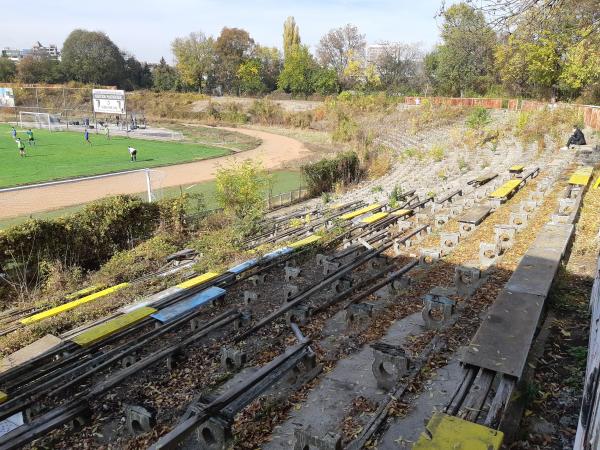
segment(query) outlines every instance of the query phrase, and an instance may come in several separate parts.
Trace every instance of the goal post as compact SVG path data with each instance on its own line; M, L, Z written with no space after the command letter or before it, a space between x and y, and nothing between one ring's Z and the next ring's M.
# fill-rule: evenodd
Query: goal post
M62 128L58 117L48 113L35 112L19 111L19 128L34 128L47 129L50 131L60 131Z

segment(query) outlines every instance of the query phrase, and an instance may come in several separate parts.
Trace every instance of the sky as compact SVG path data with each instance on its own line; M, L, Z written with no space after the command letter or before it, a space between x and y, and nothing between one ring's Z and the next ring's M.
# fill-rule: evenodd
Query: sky
M4 20L0 29L0 47L29 48L36 40L45 45L53 43L60 47L70 32L76 28L105 32L122 49L134 54L139 60L156 63L163 55L168 62L174 61L169 44L176 38L198 31L217 37L223 26L245 28L260 45L282 47L282 25L287 16L294 16L300 29L301 40L314 51L321 36L331 29L351 23L359 27L369 43L383 41L421 43L425 49L430 49L439 39L439 19L434 18L442 0L222 0L104 0L97 2L85 2L69 0L29 0L25 2L13 2L4 13L23 20Z

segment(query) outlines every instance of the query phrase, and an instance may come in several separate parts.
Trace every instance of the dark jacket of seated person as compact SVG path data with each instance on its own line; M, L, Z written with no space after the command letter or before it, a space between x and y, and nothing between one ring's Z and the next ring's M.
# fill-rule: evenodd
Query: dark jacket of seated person
M573 134L569 139L567 143L567 147L571 146L572 145L586 145L586 141L583 132L576 126L574 126L573 130Z

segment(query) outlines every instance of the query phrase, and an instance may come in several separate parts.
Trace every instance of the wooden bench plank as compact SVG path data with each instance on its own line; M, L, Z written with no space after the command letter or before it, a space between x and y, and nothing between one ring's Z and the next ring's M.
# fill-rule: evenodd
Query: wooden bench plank
M122 283L103 290L81 298L58 306L22 319L19 322L25 325L37 322L57 315L75 308L83 304L93 301L111 294L130 285L128 283Z
M129 327L139 322L157 311L156 309L149 307L141 307L129 313L120 316L91 328L77 335L70 338L69 340L83 347L89 346Z
M151 317L163 323L166 323L172 321L191 310L196 308L202 305L213 301L225 295L226 291L224 289L217 287L211 287L187 298L152 314Z
M344 220L349 220L372 211L377 210L382 208L382 205L375 203L376 204L369 205L365 207L349 212L339 217Z
M458 218L457 221L460 222L478 225L491 213L491 207L487 206L479 205L481 206L475 206L471 208Z
M451 449L472 450L500 450L505 435L499 431L452 416L435 412L426 427L428 431L421 434L419 438L413 447L413 450L447 450Z
M7 356L0 361L0 374L14 367L24 363L56 347L62 343L62 339L50 334L48 334L43 337Z

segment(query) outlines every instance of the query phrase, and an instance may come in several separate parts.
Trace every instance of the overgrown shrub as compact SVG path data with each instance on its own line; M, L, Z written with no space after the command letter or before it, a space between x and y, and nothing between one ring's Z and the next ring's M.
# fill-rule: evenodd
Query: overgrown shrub
M256 225L263 215L266 208L265 199L272 186L272 178L266 172L260 163L250 160L246 160L241 163L237 163L230 166L220 168L217 172L216 178L217 200L226 213L236 221L235 228L245 235L255 230Z
M523 144L530 144L535 143L539 146L545 146L546 142L544 138L548 137L556 143L563 145L562 140L566 141L566 136L574 124L582 125L583 121L582 113L578 109L567 107L558 107L554 108L545 108L541 110L519 112L514 124L514 134L520 139Z
M95 282L101 282L105 284L114 284L133 280L145 274L155 271L165 264L165 259L168 255L177 251L179 242L170 234L165 233L147 240L130 250L123 250L116 253L105 263L95 275Z
M330 192L338 182L347 185L359 181L362 176L362 172L358 156L354 151L340 153L333 158L320 160L320 161L302 166L302 172L307 184L309 190L313 196L317 196L324 192Z
M467 126L472 129L479 130L483 129L487 125L491 122L491 116L489 112L486 108L480 107L475 107L468 116L466 122Z
M439 162L443 160L445 156L445 151L443 147L439 145L435 145L431 147L429 151L429 155L434 161Z

